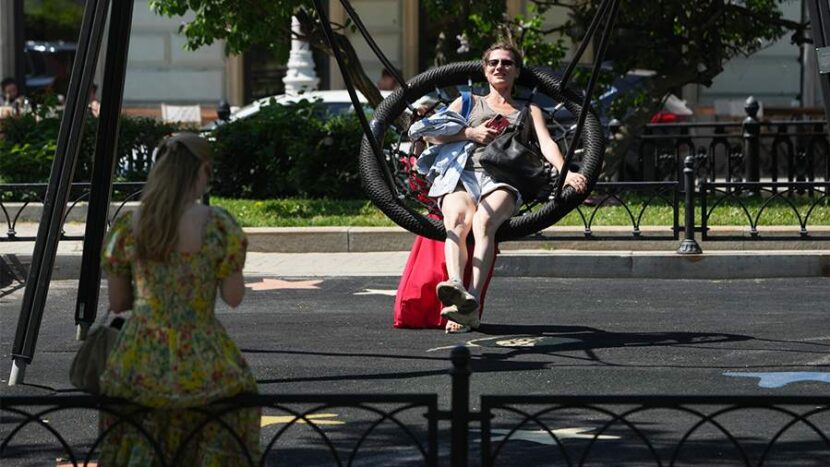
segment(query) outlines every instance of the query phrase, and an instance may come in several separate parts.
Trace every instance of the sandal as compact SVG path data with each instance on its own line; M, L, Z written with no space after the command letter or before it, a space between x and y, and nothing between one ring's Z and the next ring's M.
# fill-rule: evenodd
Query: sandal
M458 311L463 314L469 314L478 308L479 304L477 299L465 289L461 281L457 279L451 279L439 283L436 288L436 293L440 301L446 306L456 306Z
M447 325L445 328L445 334L457 334L473 332L471 327L464 325L460 325L452 321L448 320Z
M440 315L449 320L472 329L477 329L480 325L480 319L478 313L478 306L470 313L461 313L456 306L452 305L442 309Z

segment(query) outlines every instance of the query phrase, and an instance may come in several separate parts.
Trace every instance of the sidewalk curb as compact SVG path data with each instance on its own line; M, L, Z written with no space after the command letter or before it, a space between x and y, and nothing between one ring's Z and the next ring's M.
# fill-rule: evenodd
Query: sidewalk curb
M675 279L747 279L801 277L830 277L830 251L803 251L715 252L698 255L680 255L672 251L654 252L589 252L561 251L553 252L520 250L503 252L498 258L494 272L497 277L607 278L621 279L632 278ZM244 274L252 276L311 277L363 276L400 276L409 255L407 251L391 252L339 253L249 253ZM78 280L81 266L81 254L59 254L56 259L52 280ZM31 255L21 255L17 257L26 267L31 261Z

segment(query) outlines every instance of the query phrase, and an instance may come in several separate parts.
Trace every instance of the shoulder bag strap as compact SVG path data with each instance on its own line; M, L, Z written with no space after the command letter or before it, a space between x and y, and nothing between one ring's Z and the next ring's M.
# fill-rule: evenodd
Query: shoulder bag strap
M516 124L520 133L520 140L524 142L530 142L532 137L535 137L535 130L531 113L530 112L530 106L534 97L537 92L538 88L534 87L530 95L527 100L526 104L522 109L517 119L517 123Z
M472 94L468 91L461 91L462 105L461 114L465 120L469 120L469 116L471 112L472 108Z

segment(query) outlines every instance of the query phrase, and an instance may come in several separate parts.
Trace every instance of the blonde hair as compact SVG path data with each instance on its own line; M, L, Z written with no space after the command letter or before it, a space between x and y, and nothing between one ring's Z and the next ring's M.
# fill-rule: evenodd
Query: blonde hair
M136 228L136 251L139 259L164 261L175 248L178 241L178 224L185 208L186 196L191 194L199 175L199 171L205 163L210 164L211 150L209 142L193 133L184 132L175 134L163 140L156 150L156 161L151 170L142 192L140 213Z
M495 50L505 50L511 53L517 69L521 69L523 64L523 58L521 52L513 44L506 42L497 42L489 47L482 55L482 61L485 66L486 62L489 58L490 53Z

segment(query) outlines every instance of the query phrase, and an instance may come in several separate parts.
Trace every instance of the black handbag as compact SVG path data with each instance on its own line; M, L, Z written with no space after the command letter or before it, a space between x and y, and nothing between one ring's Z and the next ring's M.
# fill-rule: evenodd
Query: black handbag
M538 148L531 139L533 128L528 105L520 113L514 126L510 127L503 133L486 146L479 160L483 168L495 181L508 184L519 190L524 201L528 202L548 199L552 192L559 172L545 161Z

